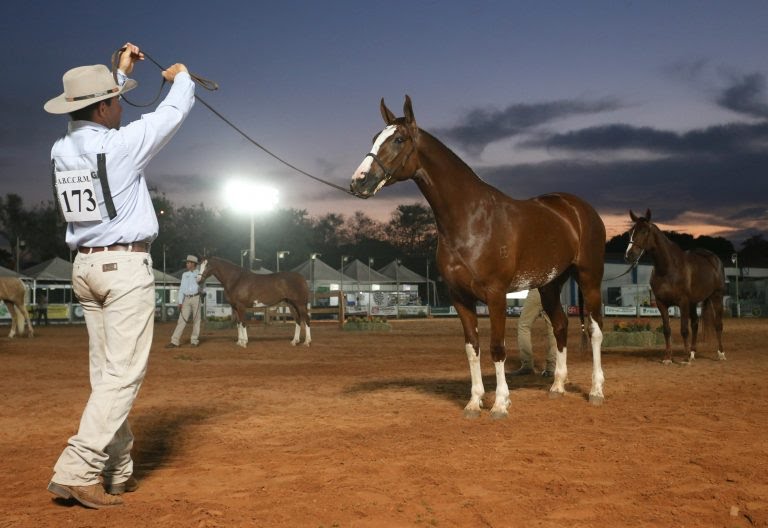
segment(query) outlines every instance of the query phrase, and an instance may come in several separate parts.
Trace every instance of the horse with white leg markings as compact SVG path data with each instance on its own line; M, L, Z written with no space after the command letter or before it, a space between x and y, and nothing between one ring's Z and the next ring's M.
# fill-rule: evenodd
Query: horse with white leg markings
M28 337L33 337L34 333L30 317L25 304L26 288L23 282L19 279L15 277L0 277L0 300L4 301L12 319L10 332L8 338L14 338L18 332L19 336L24 333L25 323L26 322Z
M506 355L504 342L507 292L539 288L543 307L553 326L558 348L554 382L550 390L552 397L565 394L568 321L559 300L561 288L569 277L574 277L582 294L589 322L593 356L592 387L588 398L594 405L602 404L604 378L601 366L602 320L600 287L603 274L605 245L605 226L596 211L580 198L566 193L549 194L526 200L514 200L478 178L470 168L439 140L417 126L410 98L406 96L403 118L396 118L381 100L380 110L386 126L375 138L372 148L353 175L349 189L359 197L368 198L384 186L413 178L433 210L438 230L437 265L449 289L453 304L461 320L472 382L471 399L464 409L467 417L479 416L484 392L481 372L476 306L478 300L488 304L491 324L490 349L496 372L496 400L491 412L493 417L502 418L508 415L509 393L504 370Z
M303 276L295 272L282 272L261 275L256 274L222 258L208 257L201 260L198 282L202 282L212 274L223 284L225 294L233 309L233 315L237 324L238 335L237 344L245 349L248 342L247 329L245 323L246 310L257 304L271 306L283 301L287 303L295 321L295 332L291 344L296 346L300 341L302 327L305 335L304 345L310 346L311 340L309 305L309 289Z

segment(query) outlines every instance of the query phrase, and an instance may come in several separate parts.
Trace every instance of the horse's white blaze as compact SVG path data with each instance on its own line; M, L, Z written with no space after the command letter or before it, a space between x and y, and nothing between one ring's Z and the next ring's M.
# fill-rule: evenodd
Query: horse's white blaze
M197 278L197 283L201 282L202 277L207 267L207 260L203 260L200 266L199 272Z
M604 376L601 365L601 345L603 338L602 332L598 324L590 315L591 342L593 355L592 387L590 393L590 398L597 398L602 401L604 397L603 392Z
M388 138L394 134L396 130L396 126L392 125L389 125L379 134L374 143L370 153L378 156L378 152L381 146ZM366 156L354 173L352 181L364 179L370 170L374 161L371 156Z
M479 412L482 404L481 399L484 394L484 388L482 380L482 376L480 366L480 354L476 352L474 348L470 343L465 343L465 351L468 359L470 370L472 384L471 395L471 399L465 407L465 411Z
M496 374L496 395L495 402L491 411L493 415L507 415L507 409L510 405L508 384L507 386L505 371L505 361L503 360L494 363Z

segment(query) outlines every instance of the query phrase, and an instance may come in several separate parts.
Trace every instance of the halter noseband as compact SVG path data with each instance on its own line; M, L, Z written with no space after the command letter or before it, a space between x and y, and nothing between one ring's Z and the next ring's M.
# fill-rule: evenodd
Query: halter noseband
M383 181L386 183L399 171L404 167L410 157L416 149L412 136L411 138L412 145L410 150L405 157L399 167L393 170L387 168L382 161L378 155L372 152L367 153L363 158L370 157L376 162L383 172L385 177ZM395 160L403 154L401 152L393 161L397 161Z

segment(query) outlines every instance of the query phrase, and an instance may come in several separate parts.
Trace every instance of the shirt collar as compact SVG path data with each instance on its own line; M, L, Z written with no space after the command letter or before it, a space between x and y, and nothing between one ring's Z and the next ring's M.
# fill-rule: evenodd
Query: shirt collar
M108 130L107 127L91 121L83 120L79 120L75 121L70 121L68 124L68 132L73 133L82 130Z

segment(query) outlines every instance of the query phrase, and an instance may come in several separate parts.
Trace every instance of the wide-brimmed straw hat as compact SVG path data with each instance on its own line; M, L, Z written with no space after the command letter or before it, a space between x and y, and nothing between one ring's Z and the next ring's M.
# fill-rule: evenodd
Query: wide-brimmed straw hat
M128 78L121 88L117 85L110 70L104 65L91 65L71 69L64 74L62 79L63 83L64 93L48 101L44 106L45 111L54 114L66 114L80 109L99 101L120 95L136 87L138 83Z
M194 255L188 255L186 259L186 262L192 262L196 264L198 263L198 258Z

